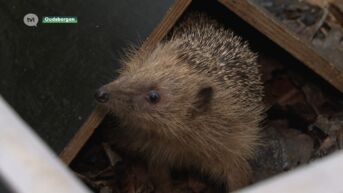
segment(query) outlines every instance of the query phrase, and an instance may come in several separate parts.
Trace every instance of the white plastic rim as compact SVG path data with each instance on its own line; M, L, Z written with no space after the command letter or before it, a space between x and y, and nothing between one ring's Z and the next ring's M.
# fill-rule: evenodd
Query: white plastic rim
M1 177L12 191L19 193L91 193L72 173L58 158L50 149L16 113L5 101L0 94L0 175Z

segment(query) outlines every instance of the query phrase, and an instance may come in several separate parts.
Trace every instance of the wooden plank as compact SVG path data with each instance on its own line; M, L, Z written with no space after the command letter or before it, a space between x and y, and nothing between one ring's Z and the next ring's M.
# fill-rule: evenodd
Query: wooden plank
M167 13L160 23L151 34L145 41L142 46L143 49L148 49L156 45L168 32L173 26L176 22L177 20L185 10L191 2L191 0L178 0L168 11Z
M343 70L337 67L343 64L336 64L334 60L330 60L330 58L326 58L322 55L318 54L318 51L311 44L295 34L286 27L278 22L274 17L265 10L261 8L252 1L248 0L218 0L233 12L239 16L251 25L260 31L268 37L301 61L311 69L322 77L339 90L343 93Z
M74 158L93 133L95 129L96 129L103 119L107 113L107 110L101 107L102 106L97 106L96 108L91 114L85 123L82 125L74 136L65 147L59 155L60 158L64 163L69 164Z
M60 157L66 164L70 164L82 147L93 133L95 129L100 123L106 115L106 111L99 107L90 115L88 119L78 131L75 136L71 139L69 143L63 150L60 155ZM178 0L168 11L160 23L148 37L144 42L142 46L143 49L150 49L158 43L168 32L176 22L177 20L188 6L192 0Z
M343 177L343 152L339 151L332 155L331 155L320 160L315 161L310 164L306 166L300 167L299 169L288 172L257 184L237 192L238 193L342 193L343 191L342 181Z
M4 100L0 95L0 172L1 180L4 180L7 188L12 190L17 193L25 193L29 192L40 193L91 193L72 173L55 155L51 150L15 112Z

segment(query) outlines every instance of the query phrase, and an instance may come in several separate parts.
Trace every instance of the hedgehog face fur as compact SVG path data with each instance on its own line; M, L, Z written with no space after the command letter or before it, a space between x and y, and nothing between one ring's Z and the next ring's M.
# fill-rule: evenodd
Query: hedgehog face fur
M156 57L152 56L146 61L142 61L139 63L128 63L129 68L123 69L122 73L118 79L109 84L104 86L102 89L109 93L109 98L106 104L116 116L119 116L122 124L127 127L131 127L157 133L170 135L169 130L177 129L180 130L184 127L183 123L187 120L190 120L197 112L209 107L212 100L212 94L216 83L212 81L210 77L205 77L184 67L184 61L177 58L177 55L166 56L167 53L155 53ZM170 128L172 125L166 125L167 122L178 124L179 128ZM176 137L180 137L178 133Z
M249 50L247 45L231 32L224 29L215 22L200 14L194 14L176 28L171 38L163 41L153 50L142 50L130 53L124 63L120 75L116 80L102 87L97 97L120 120L121 128L114 140L118 147L142 156L147 159L149 165L163 165L176 168L194 168L216 180L228 183L231 191L245 185L249 182L249 168L248 159L254 155L259 139L259 123L263 118L262 114L264 109L262 102L263 90L255 55Z

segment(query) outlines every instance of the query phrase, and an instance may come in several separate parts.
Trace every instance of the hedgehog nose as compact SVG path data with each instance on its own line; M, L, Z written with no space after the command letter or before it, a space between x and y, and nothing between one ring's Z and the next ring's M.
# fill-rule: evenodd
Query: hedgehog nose
M97 102L102 103L106 103L109 99L110 95L108 91L105 89L101 88L97 90L95 94L95 98Z

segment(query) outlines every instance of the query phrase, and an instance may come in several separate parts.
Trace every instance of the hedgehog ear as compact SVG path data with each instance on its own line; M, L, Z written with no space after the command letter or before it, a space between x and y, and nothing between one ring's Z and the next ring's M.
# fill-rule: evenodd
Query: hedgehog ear
M208 87L202 87L198 92L196 96L196 99L194 103L194 108L192 114L192 116L195 116L207 111L209 109L211 101L212 101L213 95L213 88L210 86L206 86Z

